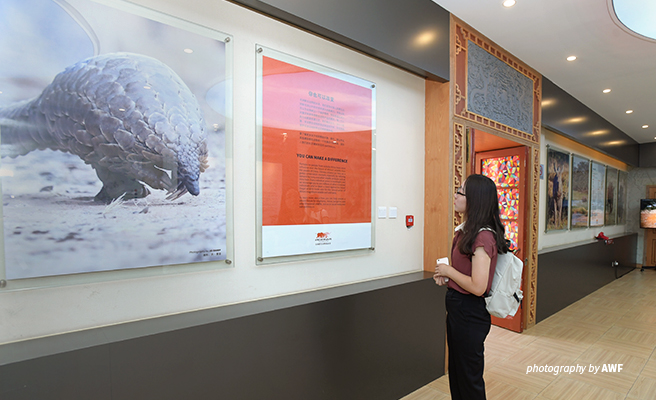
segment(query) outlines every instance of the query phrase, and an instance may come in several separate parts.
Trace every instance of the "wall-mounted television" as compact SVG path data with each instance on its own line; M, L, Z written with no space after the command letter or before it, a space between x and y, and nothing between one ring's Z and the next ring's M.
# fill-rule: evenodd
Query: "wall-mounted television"
M656 229L656 199L640 199L640 227L648 229Z

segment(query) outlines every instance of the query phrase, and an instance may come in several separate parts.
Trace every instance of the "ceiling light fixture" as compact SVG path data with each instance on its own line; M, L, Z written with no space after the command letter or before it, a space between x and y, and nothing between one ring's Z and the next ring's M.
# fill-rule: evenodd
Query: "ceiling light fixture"
M514 0L506 0L503 2L503 6L507 8L509 8L515 5L516 3L516 1Z
M581 123L587 121L587 117L583 116L579 117L573 117L563 121L564 123L571 124L576 124Z
M567 61L573 61L577 59L577 57L572 55L572 56L567 57Z
M611 89L605 89L604 88L603 93L607 93L611 92Z
M643 125L642 128L644 129L646 129L650 126L648 125Z
M630 114L633 113L633 110L628 110L627 109L626 114Z
M185 48L183 51L188 54L194 53L193 52L193 50L189 48Z
M415 46L420 47L424 47L433 43L437 40L438 36L437 32L432 30L429 30L422 32L419 34L414 38L414 42Z

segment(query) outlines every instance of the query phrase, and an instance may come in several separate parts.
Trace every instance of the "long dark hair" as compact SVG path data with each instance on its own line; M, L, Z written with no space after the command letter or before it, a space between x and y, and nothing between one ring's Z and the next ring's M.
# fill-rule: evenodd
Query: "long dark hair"
M468 177L465 183L466 197L465 221L462 234L458 244L458 248L461 253L470 257L474 255L472 247L477 236L481 228L489 228L495 231L497 250L500 253L506 253L509 249L508 245L505 238L505 229L501 222L498 201L498 196L495 183L489 178L483 175L473 174Z

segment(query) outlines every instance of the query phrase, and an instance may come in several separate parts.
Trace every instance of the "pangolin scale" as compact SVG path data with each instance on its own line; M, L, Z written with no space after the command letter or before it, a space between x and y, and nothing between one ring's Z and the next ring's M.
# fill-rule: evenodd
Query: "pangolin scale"
M154 58L132 53L109 53L85 59L67 68L56 76L37 98L0 108L0 135L2 139L2 156L16 157L36 150L51 149L75 154L94 168L104 186L94 199L107 203L119 197L130 198L146 197L150 192L144 185L154 188L168 191L168 199L176 199L188 192L193 195L200 194L199 176L207 167L208 153L204 120L197 100L183 81L172 69Z

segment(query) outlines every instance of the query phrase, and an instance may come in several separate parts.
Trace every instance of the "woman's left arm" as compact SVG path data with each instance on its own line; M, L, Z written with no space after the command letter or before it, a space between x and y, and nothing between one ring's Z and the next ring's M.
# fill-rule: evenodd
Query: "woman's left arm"
M489 276L491 260L483 247L477 247L472 257L472 275L468 276L458 271L450 265L440 264L436 267L436 277L445 277L451 279L463 289L477 296L482 296L485 292L487 288Z

